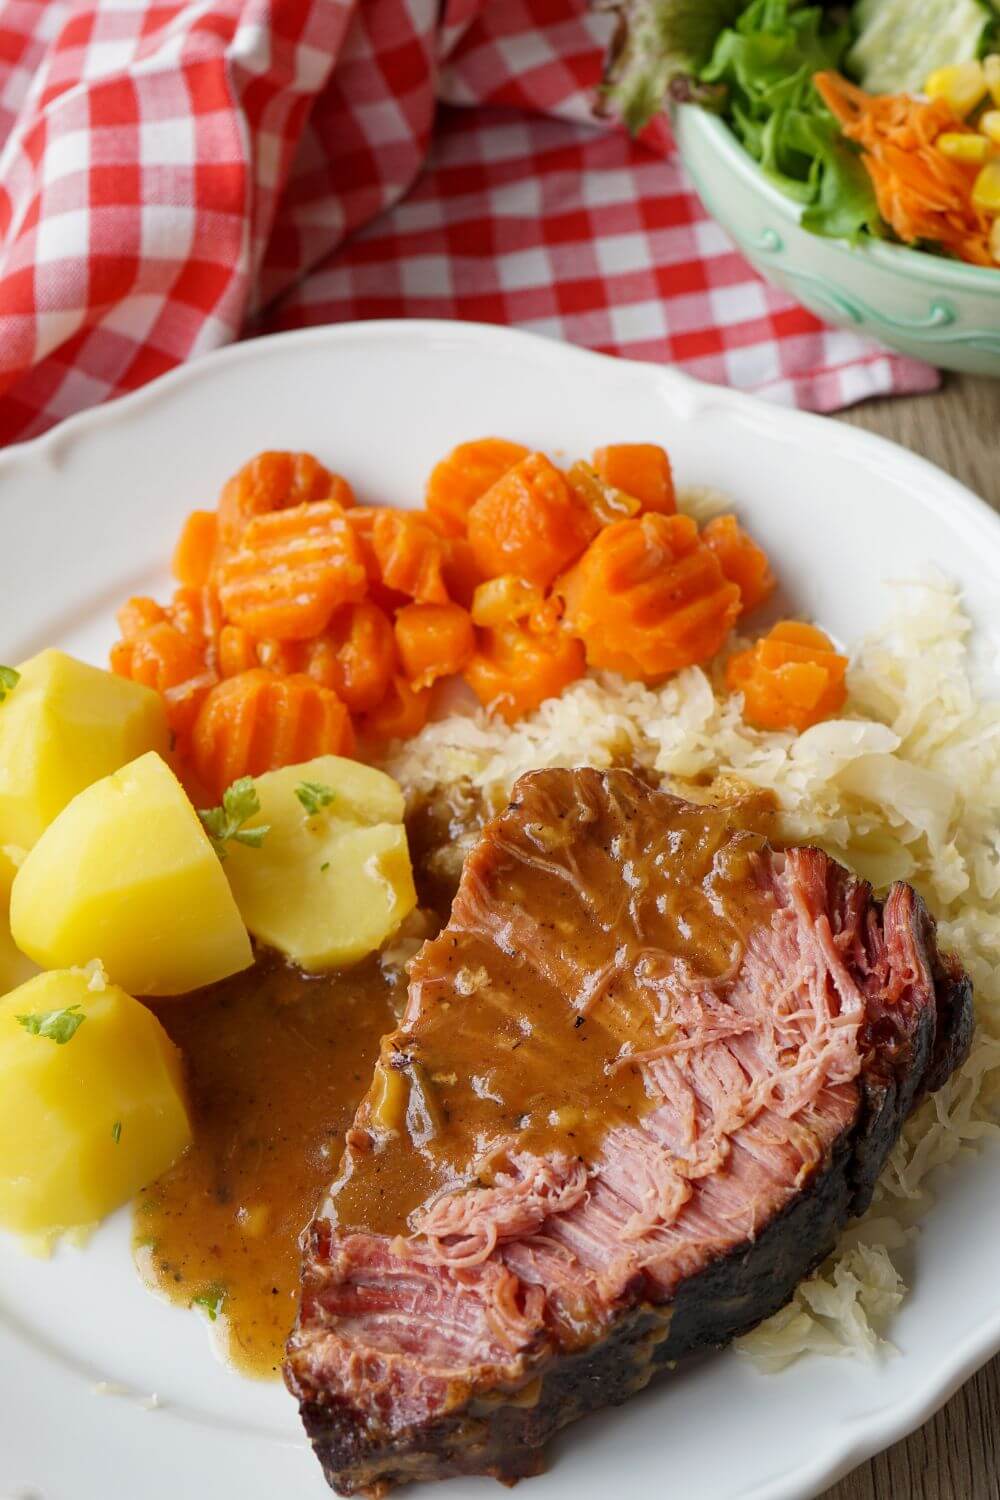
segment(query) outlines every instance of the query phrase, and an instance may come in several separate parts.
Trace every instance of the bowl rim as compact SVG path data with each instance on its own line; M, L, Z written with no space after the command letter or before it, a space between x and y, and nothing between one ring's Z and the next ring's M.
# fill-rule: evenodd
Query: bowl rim
M994 268L953 261L904 246L870 239L855 245L843 237L813 236L844 253L865 255L876 263L930 283L1000 295L1000 265ZM801 227L801 208L769 180L758 164L745 149L725 121L698 104L682 104L675 110L675 120L682 117L685 130L696 130L720 152L730 167L761 195L785 221Z

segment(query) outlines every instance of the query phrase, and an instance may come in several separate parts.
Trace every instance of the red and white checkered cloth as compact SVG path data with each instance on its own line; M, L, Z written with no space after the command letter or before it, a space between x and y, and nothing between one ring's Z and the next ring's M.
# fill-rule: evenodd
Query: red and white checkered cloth
M0 442L22 439L245 333L370 317L433 316L514 324L612 353L675 364L694 374L813 408L831 409L872 394L930 389L936 373L848 334L830 330L757 278L706 214L675 161L665 125L658 124L638 143L591 112L611 18L571 0L1 0L0 16Z

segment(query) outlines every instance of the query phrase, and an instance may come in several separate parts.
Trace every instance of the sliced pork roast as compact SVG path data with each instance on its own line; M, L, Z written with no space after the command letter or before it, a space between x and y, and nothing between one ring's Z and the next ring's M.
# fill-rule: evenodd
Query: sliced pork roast
M913 889L898 883L879 904L869 887L815 848L773 850L737 808L703 808L652 789L627 771L551 770L528 774L468 857L448 926L414 960L405 1021L385 1042L375 1080L350 1133L340 1176L307 1235L300 1319L289 1346L286 1374L329 1482L342 1493L380 1494L405 1480L488 1473L508 1482L540 1469L544 1443L562 1425L640 1389L682 1355L731 1340L777 1309L832 1247L845 1220L867 1207L875 1180L913 1102L942 1083L967 1052L972 1028L971 985L953 958L937 953L934 924Z

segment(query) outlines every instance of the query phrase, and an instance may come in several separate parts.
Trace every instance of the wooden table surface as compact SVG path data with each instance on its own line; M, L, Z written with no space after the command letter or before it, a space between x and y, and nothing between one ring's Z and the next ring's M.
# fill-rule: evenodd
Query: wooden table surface
M925 1427L847 1476L824 1495L823 1500L1000 1500L1000 1356L970 1381ZM838 418L892 439L930 459L968 485L1000 512L1000 382L954 375L942 391L931 396L865 403Z

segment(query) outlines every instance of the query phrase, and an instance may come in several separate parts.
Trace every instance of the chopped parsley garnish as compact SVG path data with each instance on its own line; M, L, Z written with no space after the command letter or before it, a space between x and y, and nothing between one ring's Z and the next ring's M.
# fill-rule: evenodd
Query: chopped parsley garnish
M326 861L321 864L320 868L321 872L327 871L330 867L330 861Z
M210 1321L214 1322L222 1311L227 1295L226 1289L217 1283L204 1288L191 1299L191 1307L197 1306L203 1308L207 1313Z
M220 859L226 858L225 844L230 840L255 848L260 848L269 830L269 824L250 829L243 826L248 819L260 812L260 802L252 777L247 776L234 781L224 793L221 807L199 811L198 815Z
M113 1142L117 1145L120 1142L122 1130L122 1125L120 1120L114 1122L111 1133Z
M17 685L20 679L20 673L12 667L0 665L0 704L4 701L8 695Z
M335 801L335 792L330 786L315 782L302 782L295 788L295 795L309 816L313 816Z
M17 1015L15 1020L31 1034L50 1039L61 1045L69 1042L86 1018L85 1014L81 1012L79 1004L73 1004L65 1008L44 1012Z

